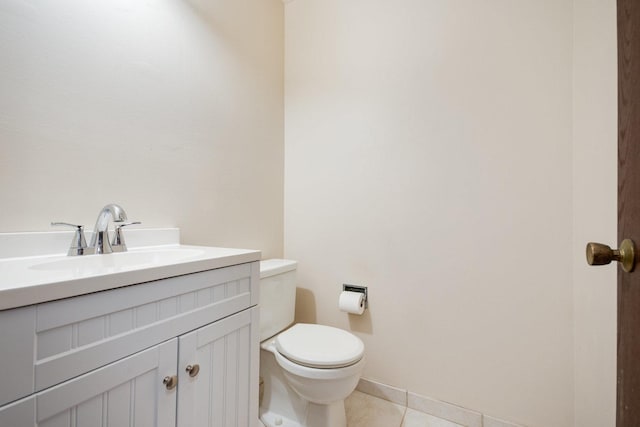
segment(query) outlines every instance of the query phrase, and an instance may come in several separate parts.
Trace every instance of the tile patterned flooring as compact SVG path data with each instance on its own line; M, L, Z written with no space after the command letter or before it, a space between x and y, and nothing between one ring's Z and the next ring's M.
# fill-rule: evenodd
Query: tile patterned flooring
M355 390L346 400L345 403L348 427L464 427L458 424L398 405L393 403Z

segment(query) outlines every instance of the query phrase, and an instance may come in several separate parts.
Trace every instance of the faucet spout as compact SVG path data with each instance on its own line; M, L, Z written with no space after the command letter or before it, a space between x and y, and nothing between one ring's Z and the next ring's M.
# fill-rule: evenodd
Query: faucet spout
M100 254L113 252L109 242L108 231L109 221L113 219L113 222L123 222L127 220L127 216L123 208L116 204L108 204L99 213L89 247L95 248L95 253Z

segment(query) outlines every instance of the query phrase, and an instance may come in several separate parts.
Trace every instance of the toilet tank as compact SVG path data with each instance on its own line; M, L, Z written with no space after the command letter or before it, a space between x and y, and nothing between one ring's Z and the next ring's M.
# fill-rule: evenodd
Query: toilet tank
M260 342L275 335L289 326L294 322L295 310L296 288L296 275L297 261L278 259L269 259L260 262Z

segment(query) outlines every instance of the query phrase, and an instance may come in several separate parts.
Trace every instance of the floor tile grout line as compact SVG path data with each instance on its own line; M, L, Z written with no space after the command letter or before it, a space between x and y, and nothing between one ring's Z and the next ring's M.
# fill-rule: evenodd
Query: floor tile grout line
M407 413L408 405L408 390L405 390L405 397L404 402L405 402L403 414L400 422L400 426L398 427L402 427L404 425L404 421Z
M400 425L397 427L402 427L404 425L404 421L406 416L407 411L407 407L405 405L402 417L400 421Z

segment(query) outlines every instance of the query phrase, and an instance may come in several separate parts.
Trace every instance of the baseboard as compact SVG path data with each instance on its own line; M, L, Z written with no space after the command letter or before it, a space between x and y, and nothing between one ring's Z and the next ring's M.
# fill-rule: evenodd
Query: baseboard
M525 427L525 426L506 421L466 408L450 403L441 401L413 393L409 391L381 383L361 377L356 390L384 400L449 421L469 427Z
M393 403L407 407L407 390L405 390L394 387L367 379L361 377L356 389L361 392L389 401Z

